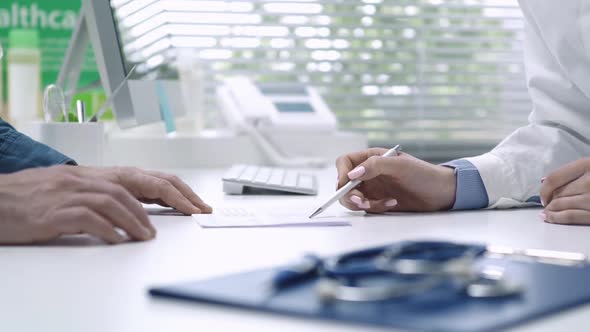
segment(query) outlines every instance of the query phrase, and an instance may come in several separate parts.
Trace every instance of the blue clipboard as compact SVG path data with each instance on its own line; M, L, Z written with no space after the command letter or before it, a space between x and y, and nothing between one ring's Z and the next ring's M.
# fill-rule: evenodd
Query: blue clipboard
M271 296L266 287L277 269L266 269L226 276L209 280L189 282L149 289L151 295L252 310L301 317L422 331L490 331L499 330L590 302L590 266L563 266L513 260L485 258L482 263L502 266L512 279L523 284L525 289L521 295L513 297L489 299L476 299L455 292L453 296L442 296L427 293L402 300L356 303L338 301L327 304L320 301L315 290L316 280L292 287Z

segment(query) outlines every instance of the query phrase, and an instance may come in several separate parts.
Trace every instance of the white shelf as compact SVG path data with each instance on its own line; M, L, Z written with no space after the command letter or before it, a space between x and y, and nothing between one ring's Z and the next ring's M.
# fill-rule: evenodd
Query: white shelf
M250 137L243 135L236 135L229 132L219 131L206 132L200 135L179 134L174 137L166 137L163 133L131 132L114 132L108 136L104 157L105 165L121 165L151 168L183 168L206 167L226 167L236 163L268 164L264 154ZM368 145L368 140L364 134L344 132L318 133L294 134L284 133L272 135L272 141L281 151L290 156L318 157L325 158L331 165L339 155L349 152L365 149Z

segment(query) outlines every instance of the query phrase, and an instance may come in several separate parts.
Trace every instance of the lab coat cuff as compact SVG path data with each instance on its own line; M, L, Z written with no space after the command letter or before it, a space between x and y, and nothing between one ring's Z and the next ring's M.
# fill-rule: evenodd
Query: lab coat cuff
M505 196L506 188L511 188L510 179L516 176L510 167L502 159L490 152L474 157L466 158L464 159L476 167L482 180L487 192L489 208L509 208L522 206L522 202L516 201L515 199Z
M464 159L458 159L442 164L444 166L454 168L456 177L456 185L455 202L451 210L458 210L479 209L487 207L489 202L487 192L484 184L477 168L470 162Z

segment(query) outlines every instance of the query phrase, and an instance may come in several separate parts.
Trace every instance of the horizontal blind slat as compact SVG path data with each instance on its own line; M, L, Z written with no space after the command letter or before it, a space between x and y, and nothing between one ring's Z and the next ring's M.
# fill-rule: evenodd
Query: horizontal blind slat
M214 94L216 85L226 76L247 75L261 82L286 83L296 80L314 85L338 117L343 129L367 133L372 145L401 143L417 149L417 155L438 157L485 150L491 147L514 128L525 123L531 107L522 64L524 22L516 0L451 0L436 2L428 0L370 0L250 0L228 1L166 0L113 0L127 57L133 62L145 63L151 59L158 59L158 67L142 66L146 74L173 73L177 51L186 48L191 48L210 69L206 101L213 111L218 108Z

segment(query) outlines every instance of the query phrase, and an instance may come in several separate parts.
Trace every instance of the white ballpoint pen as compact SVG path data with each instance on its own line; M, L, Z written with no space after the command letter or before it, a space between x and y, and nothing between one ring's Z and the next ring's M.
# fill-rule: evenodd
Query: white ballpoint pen
M336 192L329 200L320 207L313 212L309 217L310 219L320 214L335 202L344 196L351 190L358 186L362 181L358 179L350 181L338 190ZM389 157L397 155L397 152L401 145L397 145L390 149L381 156L385 157Z

